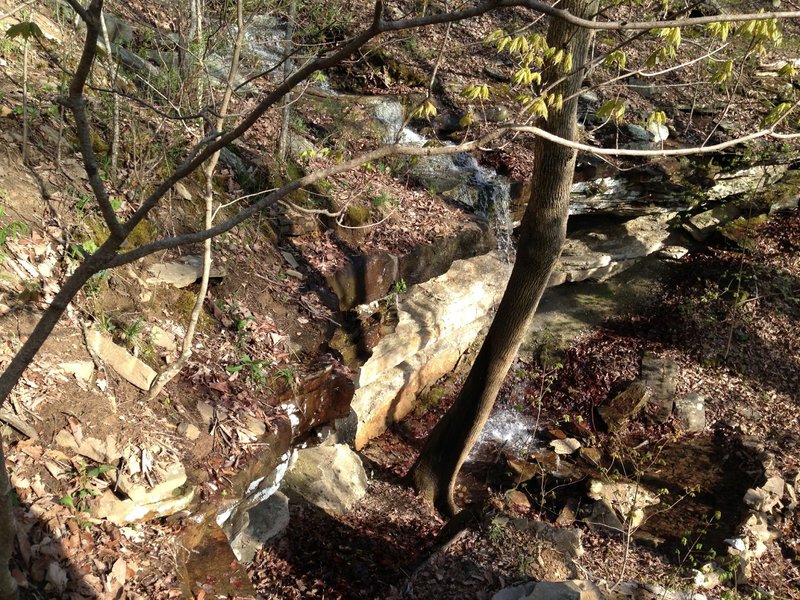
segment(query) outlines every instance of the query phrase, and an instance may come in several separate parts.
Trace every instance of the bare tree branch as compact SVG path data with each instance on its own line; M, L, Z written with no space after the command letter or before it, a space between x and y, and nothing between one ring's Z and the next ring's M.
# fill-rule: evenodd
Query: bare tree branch
M386 145L330 167L316 171L289 183L263 197L230 219L211 228L200 231L162 239L139 247L133 250L118 255L105 264L103 268L111 268L127 264L157 251L203 241L221 234L240 224L258 212L290 194L296 190L315 183L331 176L351 170L368 162L395 155L416 156L438 156L470 151L499 138L507 133L507 129L498 129L480 138L454 146L432 147L425 147L394 145Z

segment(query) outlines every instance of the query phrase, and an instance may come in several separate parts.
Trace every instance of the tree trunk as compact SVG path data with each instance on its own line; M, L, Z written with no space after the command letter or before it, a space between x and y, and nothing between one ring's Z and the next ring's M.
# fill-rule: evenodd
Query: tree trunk
M474 364L455 403L433 430L409 475L412 484L442 515L454 515L457 509L453 497L457 474L487 421L501 385L516 355L560 254L565 239L570 195L576 156L575 150L539 138L536 143L533 176L534 186L523 218L518 252L511 276L495 317ZM591 40L591 31L553 19L548 30L548 45L572 52L574 69L552 91L565 99L561 110L552 110L544 129L565 139L574 140L576 132L577 94L583 81L583 70ZM568 0L560 6L575 14L592 18L596 12L596 0ZM549 77L553 80L559 76L554 72Z

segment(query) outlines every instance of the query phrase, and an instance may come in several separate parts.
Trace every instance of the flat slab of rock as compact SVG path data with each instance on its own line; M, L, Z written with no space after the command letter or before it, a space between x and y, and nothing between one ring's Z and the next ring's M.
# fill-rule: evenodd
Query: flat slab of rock
M184 257L182 260L168 263L160 263L152 265L147 269L151 276L147 280L147 284L160 284L171 285L178 288L187 287L202 277L202 256L196 255ZM222 277L226 274L223 269L216 267L212 264L210 276L217 278Z
M532 593L524 598L524 600L603 600L603 596L601 592L592 582L585 580L570 580L572 581L552 582L538 582L535 587Z
M152 383L156 376L156 372L146 364L132 355L123 348L114 343L110 337L97 330L88 330L86 337L90 350L121 376L133 385L143 390L149 390Z
M684 225L684 227L696 241L701 242L705 240L721 226L739 217L741 213L738 207L732 204L725 204L693 216Z
M287 471L284 481L284 488L296 493L310 503L331 514L346 514L366 493L367 477L360 459L347 445L338 444L302 449L298 451L296 461Z
M669 236L668 224L676 213L640 216L620 224L612 223L571 234L564 244L559 262L551 277L549 285L557 285L567 282L575 282L589 279L602 281L628 268L641 259L663 248L666 240Z
M631 420L635 418L648 403L650 396L650 392L645 384L641 382L634 382L625 390L606 403L598 407L598 412L610 431L615 432L623 428Z
M651 391L650 403L658 407L657 418L662 422L668 420L672 413L679 372L679 367L675 361L667 357L660 357L653 353L647 351L642 358L640 379Z

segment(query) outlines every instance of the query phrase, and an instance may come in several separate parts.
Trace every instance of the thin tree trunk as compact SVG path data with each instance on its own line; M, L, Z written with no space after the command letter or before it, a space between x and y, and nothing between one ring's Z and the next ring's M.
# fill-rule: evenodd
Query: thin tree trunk
M288 156L292 98L293 94L290 93L285 96L281 110L282 115L281 130L278 142L278 158L281 163L285 162ZM291 73L291 66L292 62L289 58L293 50L292 43L294 31L294 23L296 18L297 0L293 0L289 7L289 13L287 19L287 27L285 35L283 72L285 81Z
M441 514L452 515L458 510L453 497L457 475L487 420L503 381L517 353L560 254L566 235L570 192L575 165L576 151L540 138L536 142L533 175L534 187L523 219L518 252L511 276L495 317L474 364L455 403L432 431L417 461L409 473L410 482ZM553 110L544 126L545 130L572 141L576 133L577 93L580 88L591 38L590 31L553 19L548 32L548 45L572 52L575 69L552 91L572 99L564 101L562 110ZM574 14L590 17L596 13L596 0L568 0L561 6Z
M5 461L2 438L0 438L0 600L15 600L17 596L17 585L8 567L13 552L15 536L15 522L13 516L12 501L12 490L5 466Z
M148 395L148 400L152 400L158 396L169 381L173 379L181 370L191 356L193 340L207 291L210 274L211 256L211 238L204 241L203 266L201 282L196 301L193 308L182 344L181 355L174 363L159 373L151 386ZM243 16L243 0L237 0L237 37L234 45L229 73L223 98L219 111L219 116L215 125L218 132L223 129L231 98L238 68L242 45L244 40L245 28ZM213 206L213 175L220 156L220 151L210 157L203 167L205 186L204 198L205 202L204 228L209 229L212 225L214 211Z

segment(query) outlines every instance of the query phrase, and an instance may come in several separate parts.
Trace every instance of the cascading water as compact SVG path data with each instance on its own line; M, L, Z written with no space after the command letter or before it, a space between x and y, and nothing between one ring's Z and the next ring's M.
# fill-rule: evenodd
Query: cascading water
M464 153L450 155L419 158L409 164L409 173L419 182L433 192L470 207L490 221L494 227L498 250L507 262L512 262L514 253L511 234L513 227L510 212L510 182L490 168L481 166L472 155ZM402 104L397 101L382 99L374 105L373 113L384 128L383 142L422 146L429 140L404 125Z

